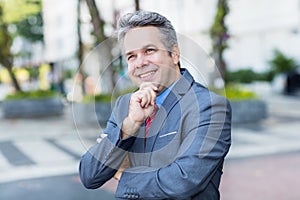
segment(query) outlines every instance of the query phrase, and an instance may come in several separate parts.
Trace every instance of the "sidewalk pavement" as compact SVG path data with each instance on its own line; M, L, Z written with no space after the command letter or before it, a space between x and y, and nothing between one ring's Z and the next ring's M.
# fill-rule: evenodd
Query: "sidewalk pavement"
M300 122L300 96L285 96L274 94L269 90L264 90L257 88L260 92L262 98L267 103L269 112L269 117L265 120L258 124L248 124L233 126L232 133L232 147L225 163L224 168L224 173L220 188L222 200L300 200L300 192L298 188L300 184Z
M300 182L300 151L297 152L271 155L248 158L229 160L225 162L223 178L222 179L220 188L221 196L221 200L294 200L300 200L300 194L299 188Z
M293 186L299 185L300 172L298 168L292 166L299 166L300 157L300 97L290 97L271 94L273 93L264 93L263 97L268 104L269 112L269 117L260 123L254 124L234 125L232 131L232 146L226 161L224 169L224 175L221 186L222 199L226 200L243 199L267 199L278 200L285 199L294 200L299 199L299 190ZM88 147L95 143L95 140L101 131L101 127L76 127L72 119L72 111L68 105L63 116L34 119L0 119L0 184L20 180L45 177L77 174L79 158L86 151ZM116 186L116 182L112 180L105 185L103 189L114 192ZM10 148L10 152L6 152L4 146ZM290 198L281 198L283 194ZM269 195L264 198L263 194ZM18 158L17 162L13 158Z

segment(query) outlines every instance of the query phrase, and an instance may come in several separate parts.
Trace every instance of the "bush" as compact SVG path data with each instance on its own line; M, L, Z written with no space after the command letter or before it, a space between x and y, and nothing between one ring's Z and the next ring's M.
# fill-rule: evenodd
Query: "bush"
M82 102L86 103L93 102L110 102L115 99L111 96L113 95L107 94L98 94L96 95L85 95L83 98Z
M239 100L252 99L256 99L258 98L256 94L253 91L247 90L238 85L229 85L225 87L226 97L231 100Z
M228 83L250 83L254 81L272 81L275 75L282 73L285 73L296 69L297 68L297 64L295 60L286 56L281 52L278 50L274 50L274 54L273 58L269 61L270 67L271 65L270 69L265 72L260 73L254 72L251 68L243 69L235 71L226 71L225 76L225 82Z
M5 97L5 100L12 100L29 99L38 99L49 98L54 97L60 95L57 92L48 90L35 90L37 91L21 92L16 92L12 94L10 94Z
M256 99L259 97L253 91L247 90L243 88L240 85L236 84L229 84L225 86L225 89L221 90L212 89L212 91L213 91L229 99L230 100L237 100Z
M137 88L133 87L135 88L128 88L121 91L117 92L114 94L103 94L89 95L85 95L82 100L82 102L86 103L93 102L110 102L116 100L119 96L124 95L128 93L131 93L137 90Z
M255 72L253 70L249 69L240 69L242 70L233 71L235 72L226 71L225 80L228 83L234 82L237 83L250 83L255 80L256 80L257 76Z
M273 80L274 76L280 73L283 73L291 71L296 69L297 68L297 64L295 60L292 58L290 58L285 55L280 51L278 50L274 50L274 56L269 62L271 68L269 72L269 76L270 80Z
M245 69L243 69L231 72L230 71L226 71L225 78L226 83L250 83L254 81L268 81L270 80L269 76L269 72L265 72L261 73L256 72L249 68Z

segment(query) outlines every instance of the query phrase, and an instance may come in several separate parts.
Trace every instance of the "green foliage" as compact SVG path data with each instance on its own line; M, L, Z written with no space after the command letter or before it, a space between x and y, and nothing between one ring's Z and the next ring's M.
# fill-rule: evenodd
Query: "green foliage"
M39 68L37 67L29 67L24 69L27 71L28 71L30 78L37 79L39 75Z
M274 54L273 58L269 61L271 68L269 72L269 76L271 80L273 79L276 74L287 72L292 70L296 69L297 65L296 61L292 58L288 57L278 50L274 50Z
M4 14L1 2L0 3L0 63L4 66L6 67L7 63L8 63L12 56L10 52L10 47L12 43L12 38L8 31L8 28L6 23L4 23L3 16Z
M270 67L271 65L270 69L265 72L260 73L254 72L251 68L243 69L235 71L226 71L225 80L226 83L250 83L254 81L272 81L275 75L282 73L288 72L297 68L297 64L295 60L286 56L281 52L279 50L275 50L273 58L269 61Z
M34 22L33 16L38 16L41 11L42 7L42 0L0 0L0 62L4 67L8 69L11 79L16 90L20 92L21 88L17 80L12 71L12 66L14 58L14 55L12 55L11 50L12 41L16 35L20 35L27 38L31 41L41 40L42 32L36 27L40 27L42 20L36 20L40 22L35 24L37 26L30 26L30 23ZM9 31L8 27L13 27L17 30ZM29 16L28 20L25 19Z
M229 8L227 4L227 0L219 0L218 3L217 8L217 12L215 16L213 24L210 29L210 34L212 38L218 37L222 37L224 33L228 32L227 31L227 27L225 25L225 18L226 16L229 12Z
M107 102L107 103L112 101L113 99L114 101L114 97L112 95L108 94L99 94L95 95L85 95L83 98L82 102L86 103L95 102Z
M226 97L231 100L239 100L252 99L256 99L258 98L256 94L252 91L245 89L238 85L229 85L225 87L226 93Z
M58 96L58 93L54 91L46 90L35 90L37 91L21 92L16 92L12 94L7 95L5 98L5 100L13 100L30 99L42 99L49 98L53 97Z
M243 69L235 71L226 71L225 80L226 83L250 83L254 81L267 81L269 80L268 76L268 72L264 73L258 73L249 68L245 69Z
M83 98L82 102L86 103L95 102L110 102L116 100L119 96L134 92L135 91L138 89L134 87L132 88L128 88L121 91L117 92L114 94L105 94L89 95L85 95Z
M41 7L42 5L41 0L2 0L0 3L2 5L3 9L3 19L5 23L9 24L18 22L23 20L29 16L35 14L39 13L41 11Z
M16 25L17 31L16 35L19 35L27 39L32 42L41 41L43 41L43 24L42 13L41 12L34 14L30 15L26 18L14 24Z
M64 79L69 79L73 78L75 73L74 70L70 69L66 69L63 71L63 75Z
M254 92L249 90L245 89L239 85L237 84L229 84L224 87L226 88L222 90L212 89L211 90L229 99L230 100L239 101L237 100L242 100L257 99L258 97Z
M20 0L2 0L0 3L0 48L6 51L10 52L10 47L12 43L12 39L17 35L23 36L31 41L39 41L43 40L43 32L42 28L43 24L42 16L41 12L42 8L41 0L26 0L28 1ZM12 33L8 31L8 26L15 27L16 30Z

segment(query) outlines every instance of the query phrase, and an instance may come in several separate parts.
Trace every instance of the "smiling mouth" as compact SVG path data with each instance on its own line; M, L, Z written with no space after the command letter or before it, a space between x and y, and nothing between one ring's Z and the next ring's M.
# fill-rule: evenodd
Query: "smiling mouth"
M151 72L144 73L138 76L139 78L146 79L151 77L157 72L155 71L149 71Z

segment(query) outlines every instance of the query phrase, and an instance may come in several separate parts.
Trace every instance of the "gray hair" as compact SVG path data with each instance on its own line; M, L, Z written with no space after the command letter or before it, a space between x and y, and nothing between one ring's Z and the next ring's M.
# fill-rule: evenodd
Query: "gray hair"
M137 11L135 12L126 14L119 19L118 26L118 39L122 46L123 46L123 41L126 34L130 29L137 27L150 26L154 26L158 28L161 34L161 40L169 52L170 55L172 51L173 46L178 44L177 39L176 33L174 28L170 21L165 17L159 14L154 12L144 11Z

